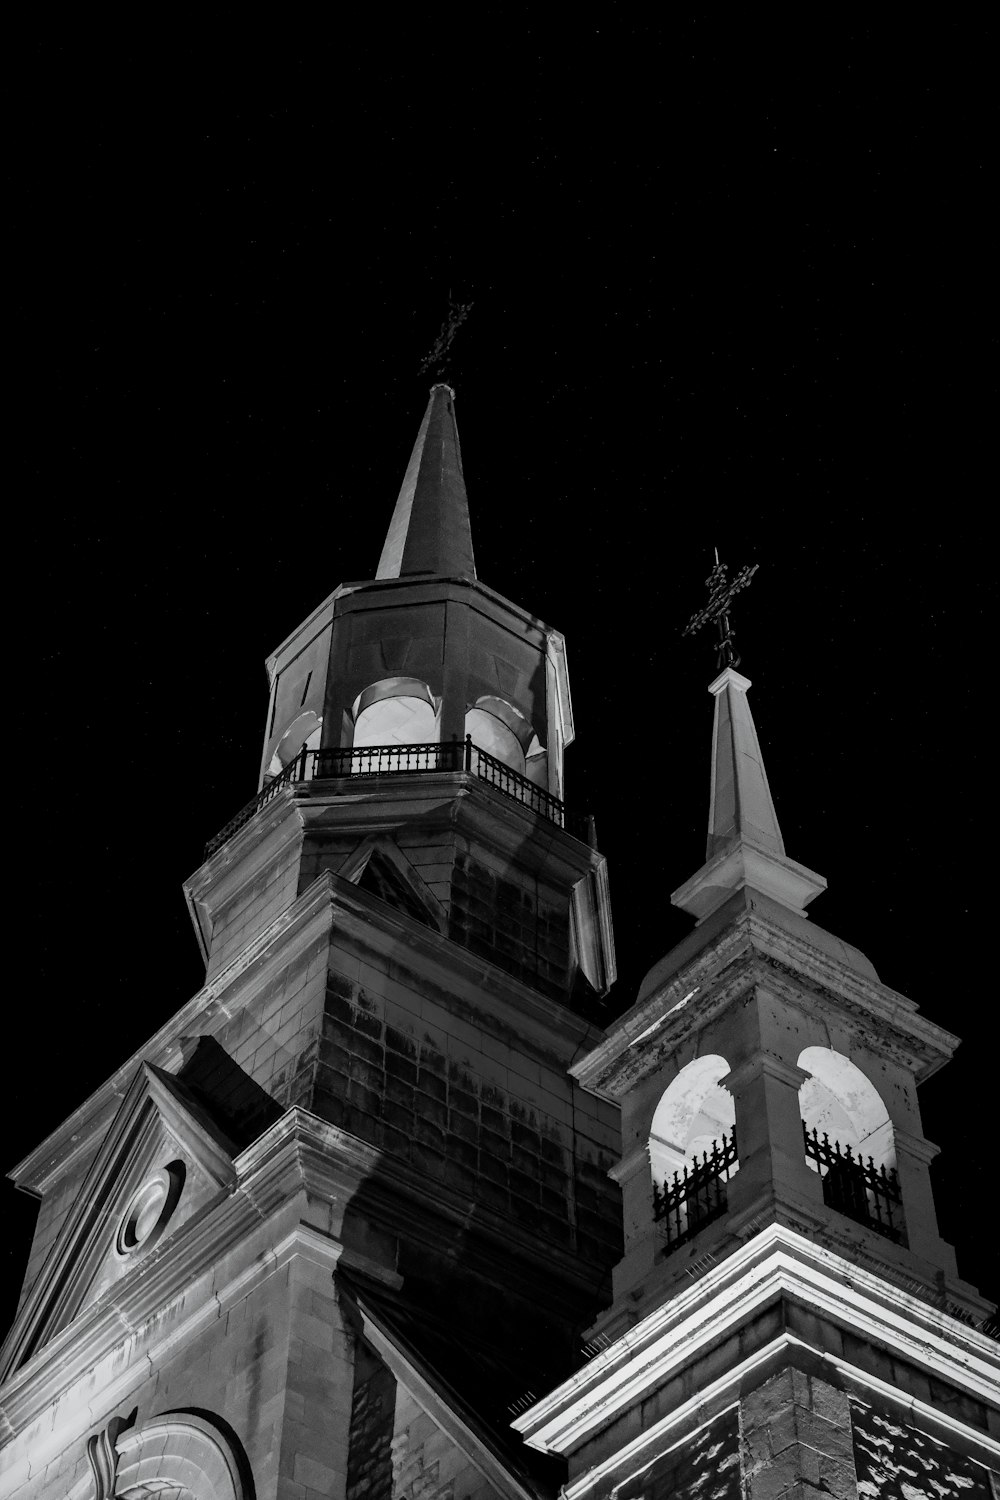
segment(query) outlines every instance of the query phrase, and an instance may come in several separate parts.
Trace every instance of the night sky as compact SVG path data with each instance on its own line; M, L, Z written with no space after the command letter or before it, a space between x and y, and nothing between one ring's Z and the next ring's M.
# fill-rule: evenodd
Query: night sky
M990 719L992 450L996 357L987 37L939 19L926 35L685 18L645 27L618 11L551 26L518 6L416 15L403 34L393 14L259 37L27 37L13 61L17 118L9 144L14 482L7 506L16 716L7 796L15 817L4 1168L21 1159L199 988L203 974L180 889L207 840L254 793L267 698L263 659L341 580L371 578L431 381L417 373L453 298L474 303L451 366L480 579L565 633L578 737L567 758L567 803L593 814L609 865L620 974L607 1016L628 1008L645 971L691 927L668 897L704 860L714 652L679 632L702 600L713 553L760 569L733 616L787 853L829 878L812 919L868 952L884 981L965 1040L954 1061L922 1091L942 1227L966 1278L999 1295L995 1253L982 1234L994 1196L985 1141L995 1089L995 985L988 983L986 858L996 775ZM35 1215L29 1200L5 1188L4 1291L15 1298Z

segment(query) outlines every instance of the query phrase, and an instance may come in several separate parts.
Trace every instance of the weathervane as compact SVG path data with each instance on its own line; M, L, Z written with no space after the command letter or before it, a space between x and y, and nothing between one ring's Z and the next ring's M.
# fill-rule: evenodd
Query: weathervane
M719 562L718 548L715 548L715 566L705 582L709 592L708 604L692 617L682 632L684 636L695 634L704 624L715 623L718 629L717 656L717 669L738 667L741 659L734 649L733 640L735 634L729 615L731 603L736 594L748 587L759 565L745 565L730 583L727 579L728 566Z
M436 340L430 351L421 362L418 372L421 376L433 371L443 380L447 379L444 367L456 334L474 305L472 302L462 303L454 300L449 291L449 311Z

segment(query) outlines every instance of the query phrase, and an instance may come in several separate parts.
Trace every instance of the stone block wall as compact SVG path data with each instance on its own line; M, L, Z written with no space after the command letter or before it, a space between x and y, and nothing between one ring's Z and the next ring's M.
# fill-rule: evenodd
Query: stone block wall
M449 909L456 848L456 836L450 824L442 828L417 824L407 824L388 831L398 848L445 910ZM337 875L364 837L356 831L334 832L310 828L304 844L298 882L298 891L301 895L319 875L327 871Z
M207 976L210 980L223 969L272 921L291 905L298 893L300 840L292 835L278 853L244 882L216 913L213 922Z
M853 1451L858 1480L857 1493L861 1500L959 1500L996 1500L1000 1493L1000 1472L990 1473L984 1466L920 1432L888 1410L852 1399L849 1404L852 1423Z
M740 1438L746 1500L776 1500L783 1495L827 1497L831 1500L857 1500L858 1493L848 1397L844 1392L819 1379L791 1367L772 1377L743 1398L740 1408Z
M346 1500L393 1500L393 1447L396 1395L396 1382L391 1372L374 1355L360 1339L356 1347L353 1396L351 1408L346 1493Z
M618 1191L607 1175L618 1147L615 1109L580 1091L555 1060L535 1059L522 1039L498 1036L473 1015L464 1020L383 971L361 964L344 973L334 952L328 977L321 1040L312 1079L311 1108L315 1113L388 1152L435 1180L507 1217L533 1235L603 1265L620 1255L620 1207Z
M569 964L569 909L567 896L546 887L535 877L520 871L512 878L511 871L493 867L465 850L457 853L453 880L449 935L468 950L486 958L516 977L551 996L563 996L567 989Z
M690 1439L665 1453L635 1479L622 1486L618 1492L619 1500L740 1500L741 1486L739 1426L737 1410L732 1408L701 1428Z
M319 1049L329 938L324 934L294 958L215 1034L217 1041L233 1061L281 1107L304 1103L302 1078L310 1075Z
M193 1410L222 1418L246 1451L259 1500L324 1500L344 1493L353 1375L354 1337L344 1323L328 1267L296 1255L234 1302L224 1306L202 1285L193 1288L154 1330L161 1336L202 1307L206 1312L200 1331L179 1344L151 1375L147 1359L135 1357L135 1383L110 1409L103 1389L110 1375L121 1393L122 1357L92 1370L45 1412L38 1428L25 1431L4 1453L0 1468L0 1490L7 1500L62 1500L89 1472L86 1431L68 1443L60 1455L12 1489L5 1486L4 1475L26 1454L30 1461L52 1431L82 1408L96 1414L91 1432L101 1431L113 1416L128 1417L134 1410L136 1427L164 1412ZM239 1249L217 1267L214 1284L222 1288L246 1258Z
M418 1404L403 1386L397 1387L392 1444L392 1500L497 1500L497 1490L461 1450Z

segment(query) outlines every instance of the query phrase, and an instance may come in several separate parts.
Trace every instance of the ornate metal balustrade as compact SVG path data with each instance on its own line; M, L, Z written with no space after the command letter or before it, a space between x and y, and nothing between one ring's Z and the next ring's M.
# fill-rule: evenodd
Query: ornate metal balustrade
M887 1171L884 1165L877 1168L870 1156L866 1165L862 1157L854 1155L850 1146L842 1149L838 1140L831 1144L825 1132L822 1137L803 1122L806 1157L816 1163L822 1178L824 1202L832 1209L897 1243L903 1240L901 1196L895 1168Z
M725 1213L727 1206L727 1184L738 1162L735 1127L732 1132L713 1142L711 1151L703 1154L700 1162L695 1158L692 1167L686 1165L661 1187L653 1181L654 1219L664 1225L667 1254L695 1236L705 1225Z
M387 776L443 772L471 774L585 842L593 842L592 821L589 817L571 814L558 798L478 747L468 737L464 740L429 743L303 750L249 802L205 847L205 858L210 857L254 817L256 813L288 785L305 781L350 778L372 779Z

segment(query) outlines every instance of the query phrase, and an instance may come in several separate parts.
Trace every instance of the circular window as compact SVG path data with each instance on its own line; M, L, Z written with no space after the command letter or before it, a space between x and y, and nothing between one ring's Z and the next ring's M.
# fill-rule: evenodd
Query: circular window
M151 1247L161 1235L175 1207L183 1183L184 1171L182 1162L174 1162L148 1178L133 1195L119 1226L115 1243L116 1252L121 1256L128 1256Z

